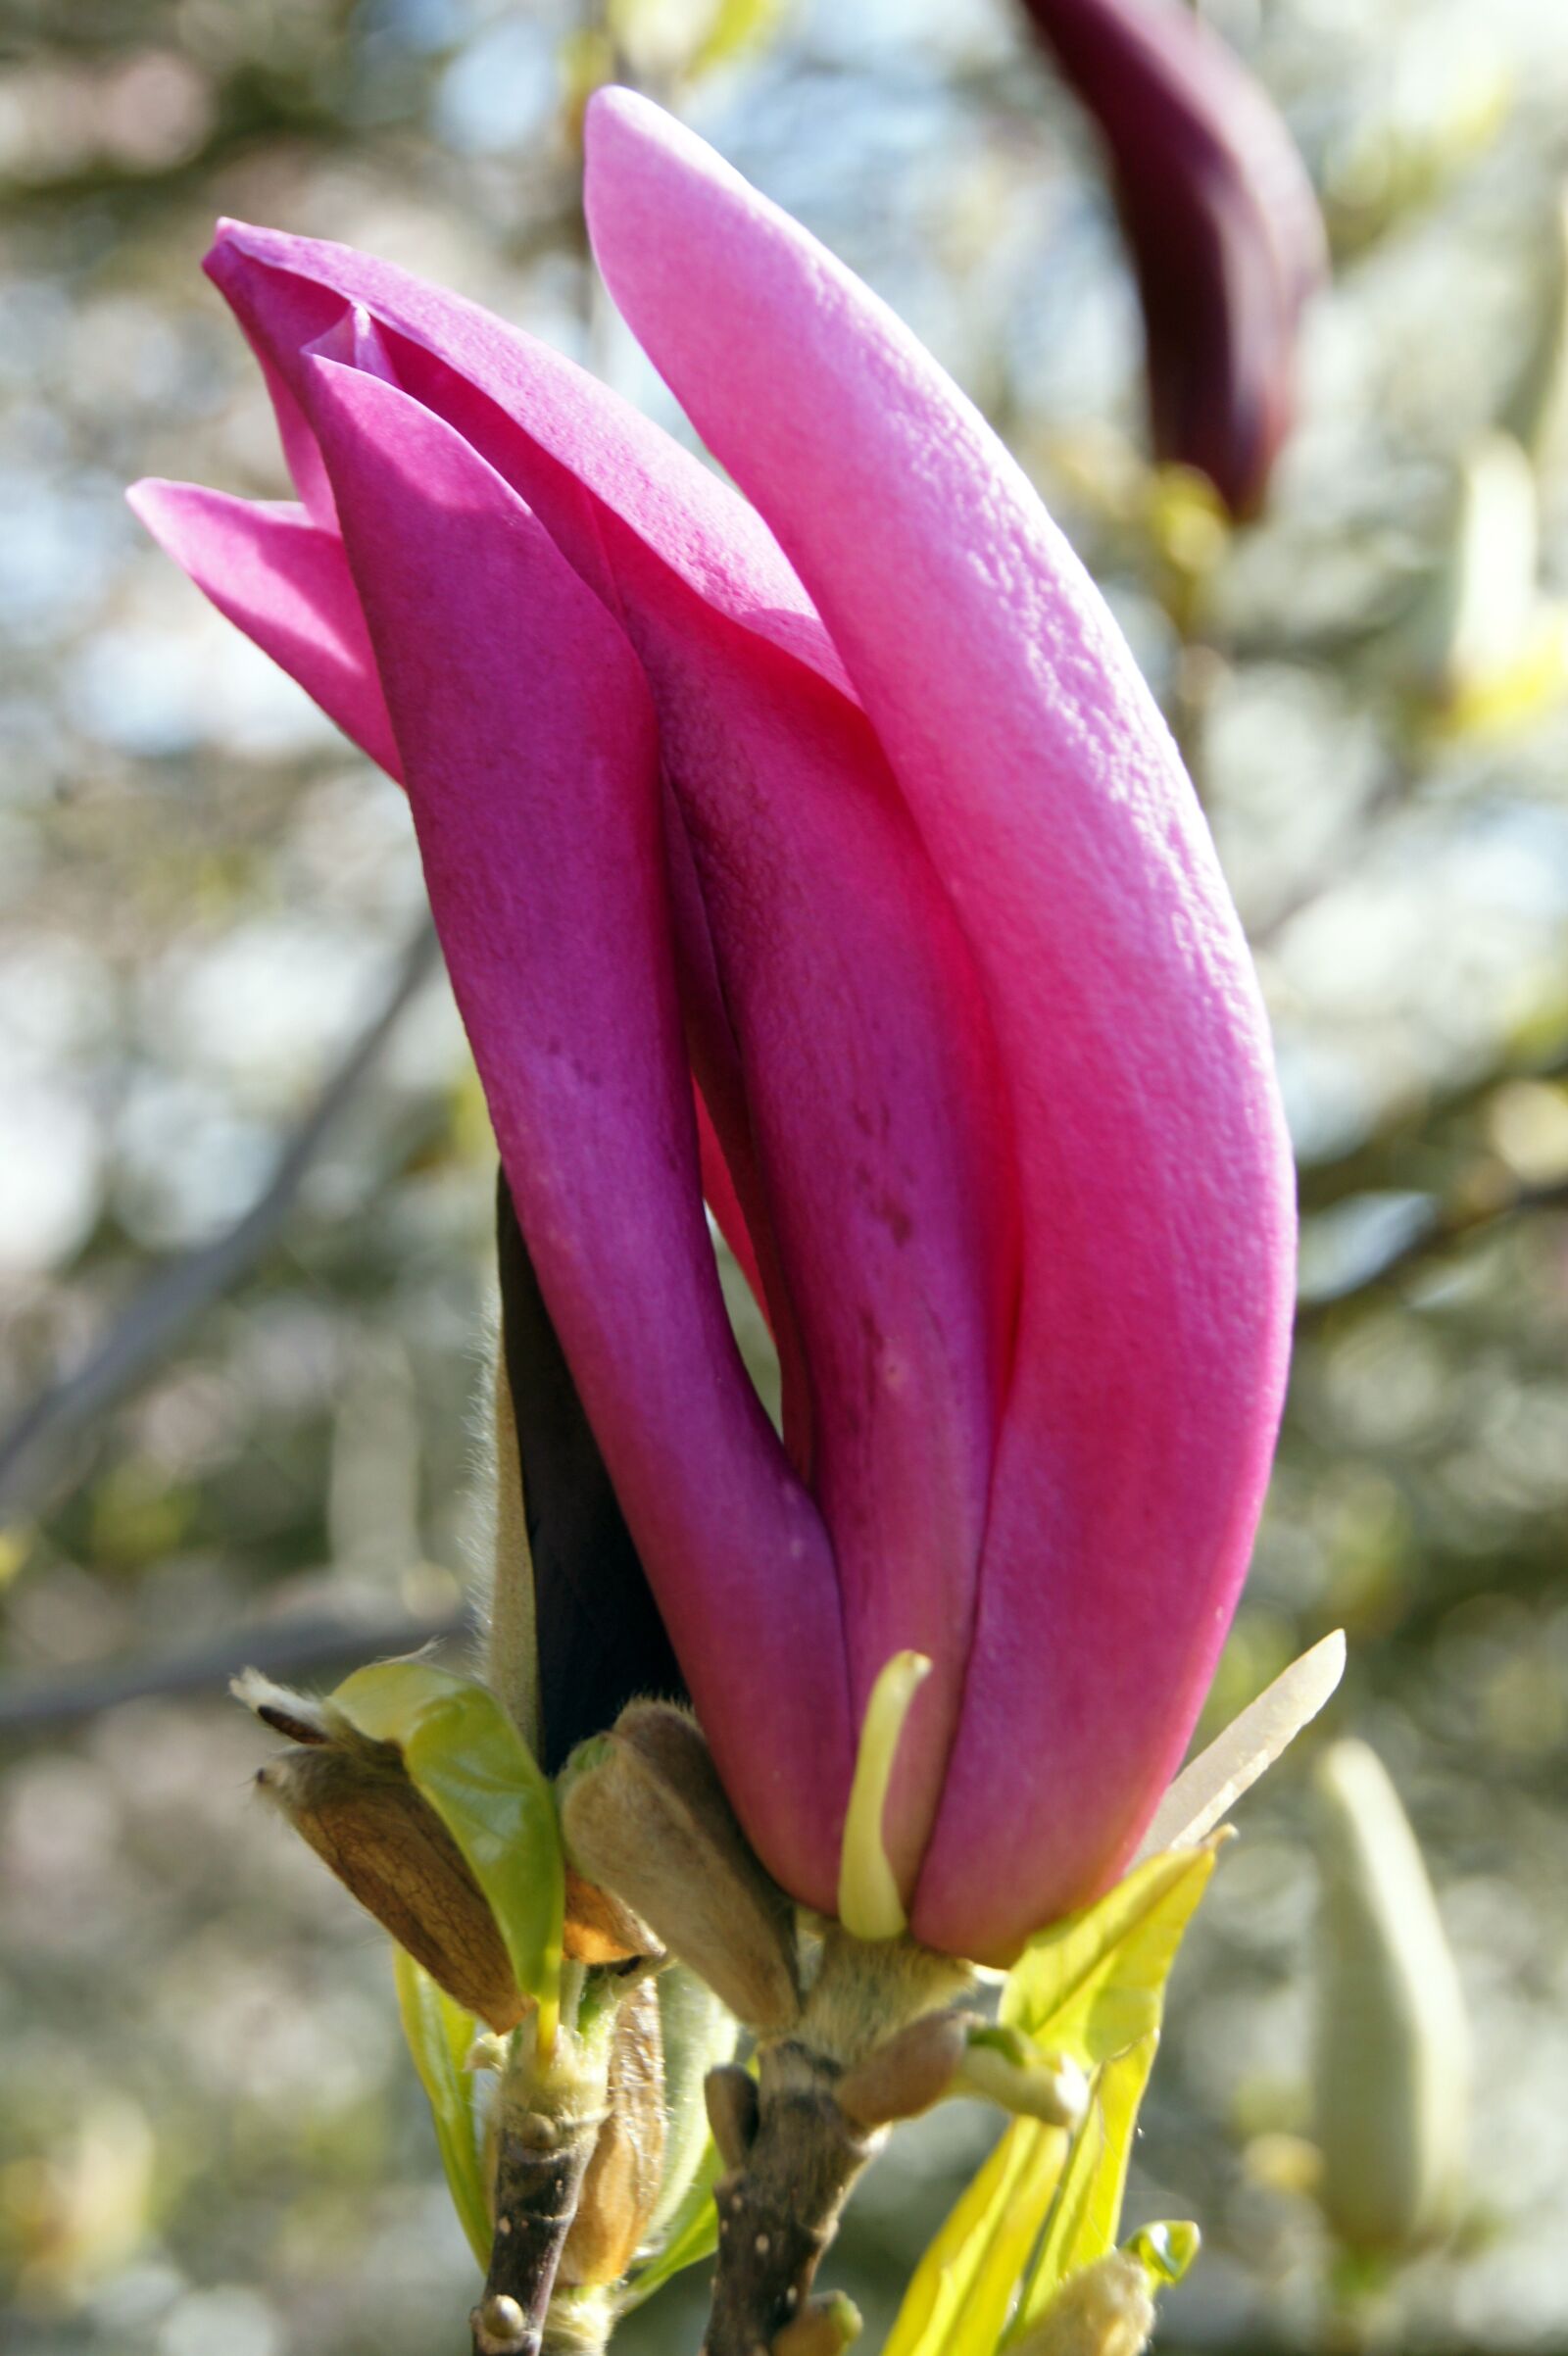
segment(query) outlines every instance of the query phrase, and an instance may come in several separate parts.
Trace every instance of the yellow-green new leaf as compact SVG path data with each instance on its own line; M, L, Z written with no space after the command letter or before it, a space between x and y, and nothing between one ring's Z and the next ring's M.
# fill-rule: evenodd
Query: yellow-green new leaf
M442 2163L457 2213L481 2270L488 2268L493 2233L479 2129L474 2112L475 2078L463 2065L481 2025L451 1999L405 1950L393 1943L393 1961L400 2014L406 2039L431 2109Z
M1167 1851L1138 1867L1099 1902L1033 1939L1007 1977L1001 2003L1001 2021L1027 2033L1049 2050L1068 2055L1089 2068L1127 2050L1158 2026L1165 1983L1184 1933L1214 1866L1215 1841L1195 1848Z
M522 1989L537 2001L539 2046L551 2049L559 2017L564 1881L559 1827L551 1788L503 1706L486 1687L421 1661L395 1661L370 1666L352 1675L332 1695L333 1705L362 1735L397 1745L412 1782L447 1826L485 1895Z
M1114 2248L1138 2111L1158 2042L1157 2030L1103 2067L1098 2078L1088 2113L1073 2139L1045 2234L1018 2315L1013 2337L1038 2319L1066 2280Z
M882 2356L991 2356L1025 2264L1044 2224L1066 2152L1063 2131L1021 2119L1008 2127L926 2251L910 2282Z

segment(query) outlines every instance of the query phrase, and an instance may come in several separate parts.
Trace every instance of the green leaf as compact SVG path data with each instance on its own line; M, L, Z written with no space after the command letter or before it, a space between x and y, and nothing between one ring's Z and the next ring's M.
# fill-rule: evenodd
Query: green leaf
M618 2302L618 2312L631 2312L679 2272L710 2255L718 2243L718 2217L712 2193L723 2168L720 2157L710 2135L693 2177L669 2223L669 2239L637 2275Z
M1127 2050L1158 2027L1166 1980L1183 1935L1212 1871L1217 1844L1211 1841L1197 1848L1167 1851L1139 1866L1099 1902L1031 1940L1007 1977L1001 2003L1001 2022L1028 2033L1045 2050L1065 2053L1090 2068Z
M482 2148L482 2131L475 2112L476 2078L462 2065L482 2024L453 2001L408 1953L394 1942L393 1963L402 2027L431 2110L443 2167L457 2213L481 2270L488 2268L493 2232Z
M1007 2128L923 2257L909 2285L882 2356L991 2356L1021 2273L1049 2210L1068 2142L1061 2130L1021 2119Z
M421 1661L393 1661L357 1671L331 1695L333 1705L361 1734L398 1746L410 1778L452 1834L492 1909L520 1988L537 2001L539 2048L550 2051L559 2018L564 1875L552 1789L500 1701L485 1687Z
M1164 1853L1140 1866L1101 1901L1032 1940L1004 1986L1001 2027L1031 2039L1043 2056L1063 2057L1094 2073L1093 2097L1074 2134L1035 2120L1019 2120L1006 2130L917 2267L883 2356L995 2356L1016 2301L1012 2336L1038 2316L1066 2276L1113 2248L1138 2106L1157 2042L1165 1983L1186 1927L1211 1873L1220 1836L1202 1845ZM1152 2238L1138 2262L1152 2265L1159 2245ZM1034 2256L1024 2299L1017 2293Z
M1065 2280L1114 2248L1138 2111L1159 2040L1155 2030L1100 2071L1088 2113L1075 2134L1044 2237L1010 2336L1015 2336L1040 2317Z

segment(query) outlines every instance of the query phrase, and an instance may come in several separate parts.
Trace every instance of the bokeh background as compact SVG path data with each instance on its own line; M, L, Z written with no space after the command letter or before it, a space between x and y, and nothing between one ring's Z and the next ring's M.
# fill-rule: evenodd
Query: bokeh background
M461 288L575 354L684 431L590 277L577 202L581 96L611 67L673 104L885 293L1002 427L1102 581L1183 742L1257 950L1299 1153L1305 1218L1299 1350L1271 1509L1211 1716L1216 1725L1308 1640L1345 1624L1352 1662L1330 1725L1366 1735L1394 1774L1427 1852L1474 2024L1477 2083L1463 2215L1444 2246L1369 2273L1336 2256L1309 2189L1316 1866L1304 1756L1254 1796L1183 1958L1131 2193L1131 2217L1197 2214L1207 2252L1166 2310L1165 2345L1197 2349L1568 2348L1568 488L1551 398L1563 328L1568 28L1556 0L1202 0L1286 111L1326 206L1336 279L1306 322L1303 414L1261 524L1233 535L1196 490L1145 469L1137 306L1093 138L1005 0L624 0L611 13L543 0L7 0L0 12L0 2341L26 2356L457 2356L473 2281L395 2022L383 1939L246 1789L268 1742L221 1691L246 1658L309 1680L433 1633L464 1649L475 1410L489 1308L489 1135L446 985L421 934L421 888L403 804L151 549L121 505L126 480L160 471L268 496L285 489L261 383L197 262L220 212L358 242ZM833 2268L878 2326L988 2129L961 2110L906 2134L869 2180ZM678 2288L645 2310L627 2345L694 2348L698 2311Z

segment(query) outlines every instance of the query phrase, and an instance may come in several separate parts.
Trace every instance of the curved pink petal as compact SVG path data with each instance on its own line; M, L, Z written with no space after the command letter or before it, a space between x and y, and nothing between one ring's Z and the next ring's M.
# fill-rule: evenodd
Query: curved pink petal
M655 728L645 683L625 638L516 496L448 426L379 377L318 358L307 393L399 739L434 912L545 1299L727 1784L779 1870L819 1904L830 1901L850 1739L843 1639L832 1558L817 1511L792 1475L739 1361L725 1317L700 1195L694 1124L670 957Z
M338 274L334 290L238 249L226 239L213 265L256 338L298 390L309 363L285 339L311 333L318 351L370 336L375 366L446 422L520 495L561 553L620 621L645 669L659 717L662 756L681 823L668 840L689 1049L736 1189L780 1341L790 1450L821 1501L846 1595L851 1677L857 1712L888 1653L911 1644L935 1656L894 1799L890 1843L909 1886L928 1838L956 1727L970 1634L1015 1289L1015 1209L995 1047L970 956L865 719L840 686L838 660L802 661L797 627L778 636L759 626L753 554L761 529L729 492L715 521L706 515L712 479L657 436L659 478L641 440L618 445L608 476L596 453L601 411L563 413L561 379L494 323L397 283L395 313L374 265L313 247L306 259ZM775 597L803 595L762 532ZM375 300L373 326L346 327L345 300ZM694 515L673 512L691 473L705 487ZM734 533L740 556L715 572L720 530ZM528 364L524 379L500 373L494 352ZM708 557L689 561L698 524Z
M799 583L756 512L652 421L566 358L477 306L348 247L224 220L205 263L265 365L297 485L308 505L322 497L318 465L300 413L299 354L337 324L346 306L358 305L414 346L429 353L512 417L526 420L529 436L571 483L617 516L701 597L844 686L842 666ZM426 393L415 374L400 367L400 378L422 400Z
M1107 1882L1136 1842L1194 1723L1246 1566L1283 1390L1291 1311L1291 1167L1254 977L1203 823L1166 732L1097 593L997 439L895 318L798 226L648 102L614 91L596 97L589 118L589 217L597 254L621 310L715 454L759 504L832 634L980 971L1008 1094L1024 1241L1014 1355L997 1460L961 1720L912 1915L916 1935L938 1946L997 1955Z
M337 534L315 524L300 506L246 501L187 484L146 478L127 493L128 503L156 541L219 609L307 691L327 714L371 760L398 777L398 754L353 580Z

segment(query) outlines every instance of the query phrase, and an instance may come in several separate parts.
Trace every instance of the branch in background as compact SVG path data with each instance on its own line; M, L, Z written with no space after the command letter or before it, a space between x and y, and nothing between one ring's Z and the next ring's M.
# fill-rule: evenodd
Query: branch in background
M13 1681L0 1688L0 1740L49 1731L135 1699L204 1693L222 1694L230 1679L249 1666L273 1679L345 1670L370 1660L407 1654L430 1644L472 1633L475 1623L471 1606L458 1605L427 1612L376 1613L323 1604L318 1609L229 1629L201 1645L171 1656L138 1656L122 1663L94 1666L35 1681Z
M1302 1165L1300 1173L1302 1209L1315 1212L1359 1194L1381 1191L1402 1182L1397 1168L1391 1174L1390 1159L1402 1152L1436 1145L1435 1131L1450 1125L1457 1127L1481 1108L1498 1088L1517 1080L1549 1082L1568 1078L1568 1048L1560 1048L1544 1060L1503 1061L1448 1087L1437 1087L1418 1103L1396 1108L1373 1133L1343 1153Z
M1485 1200L1459 1201L1437 1209L1432 1221L1418 1229L1364 1277L1342 1290L1299 1303L1295 1326L1298 1335L1315 1330L1343 1308L1357 1305L1395 1288L1402 1278L1440 1258L1454 1245L1489 1234L1530 1212L1568 1207L1567 1179L1534 1187L1518 1185L1505 1194L1494 1193Z
M64 1445L107 1412L153 1368L194 1319L260 1259L291 1212L311 1166L379 1056L400 1018L440 959L433 929L426 922L405 950L386 999L324 1083L309 1111L291 1136L264 1192L236 1223L211 1243L166 1268L149 1282L84 1363L42 1395L0 1441L0 1511L12 1517L34 1508L51 1486Z

